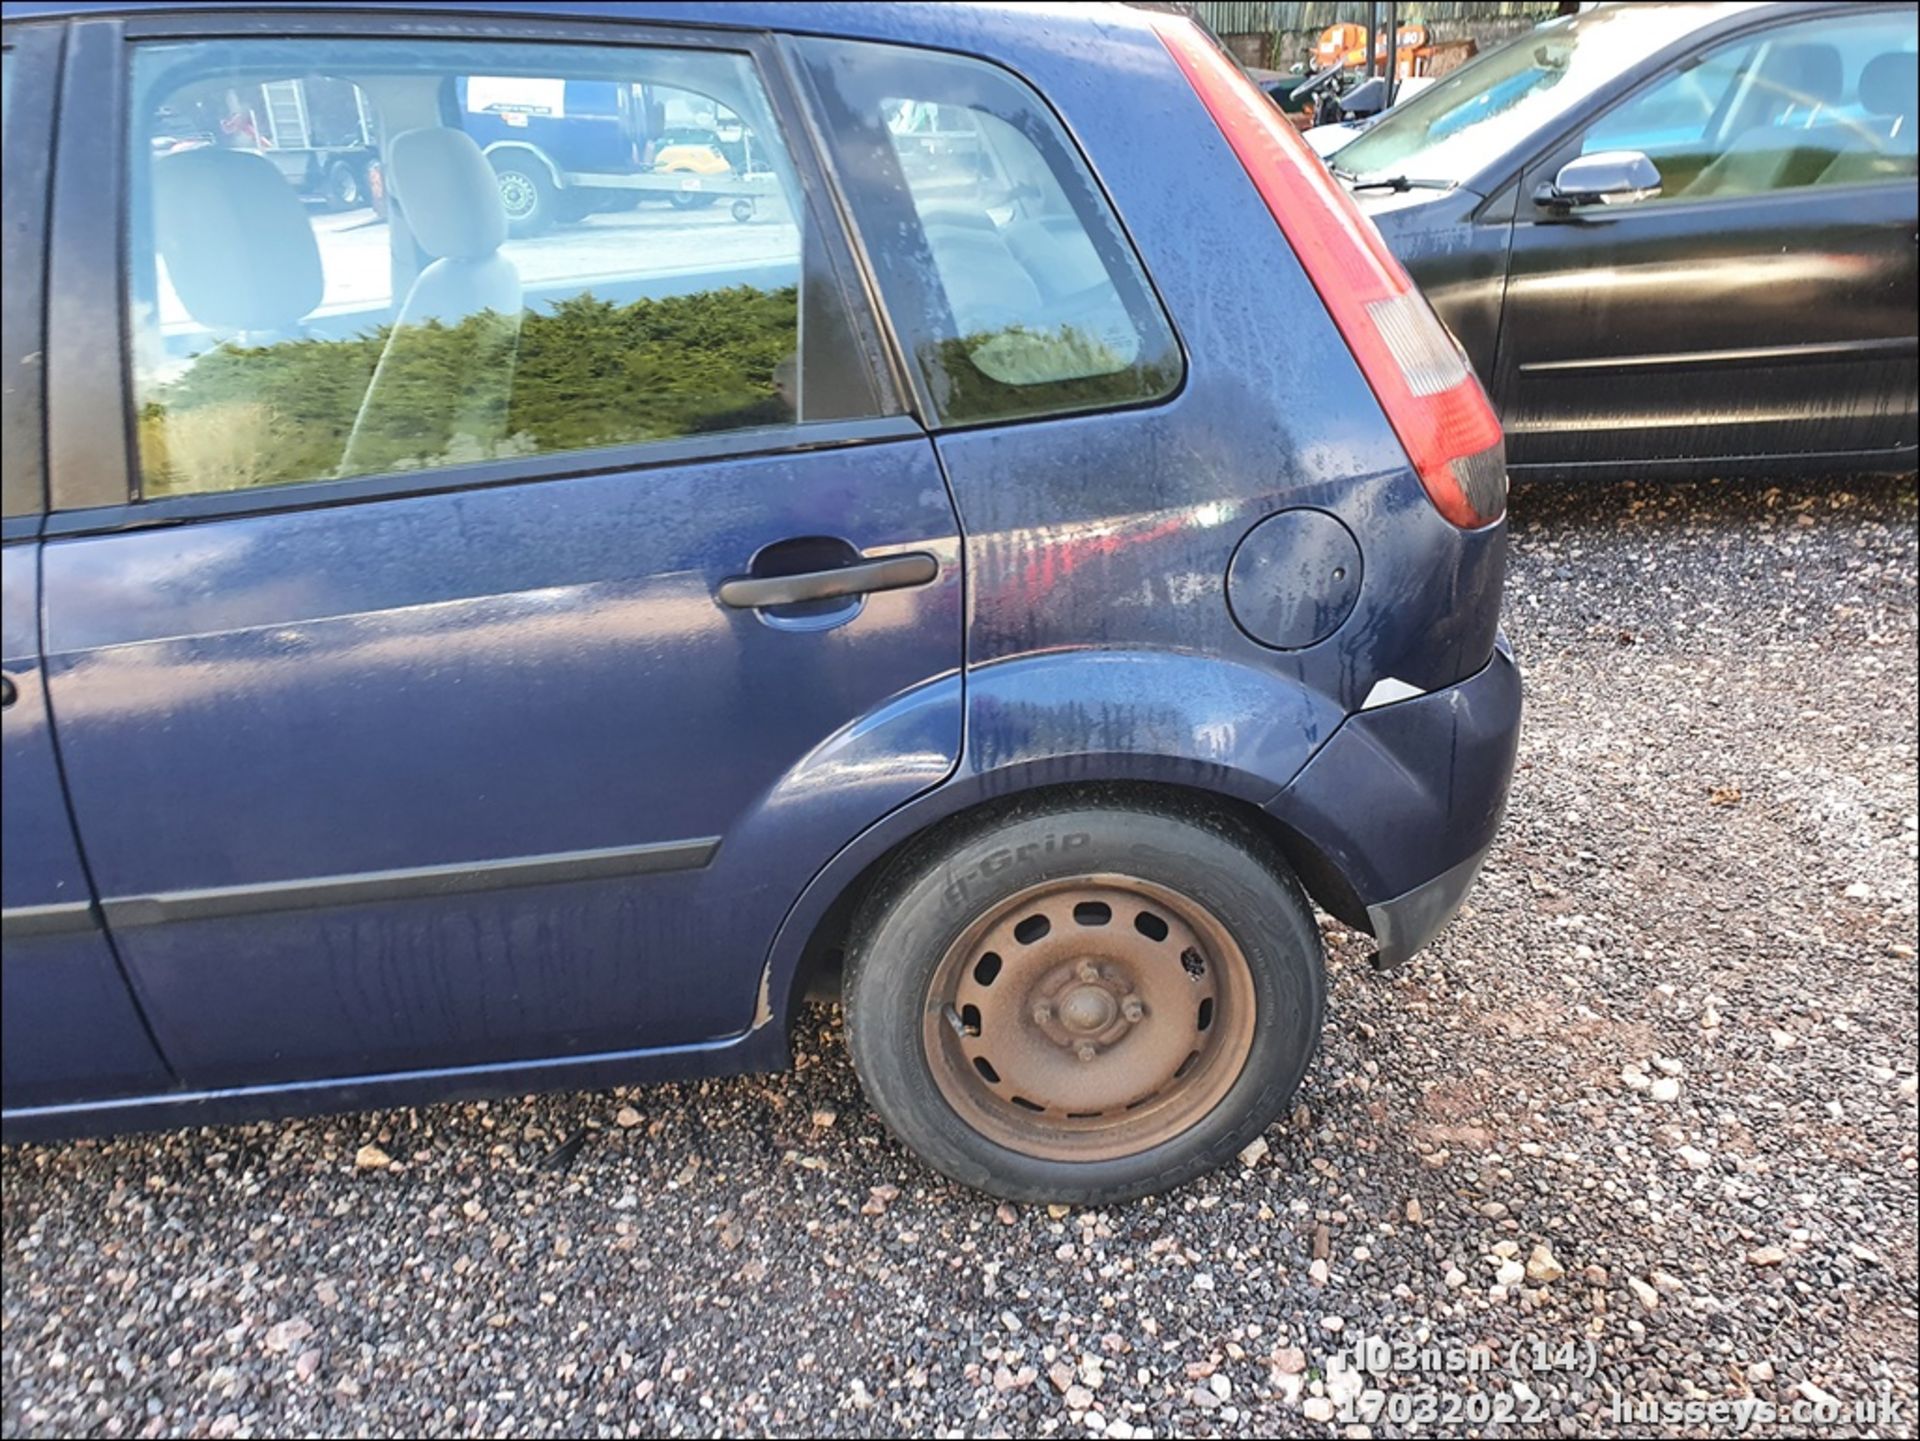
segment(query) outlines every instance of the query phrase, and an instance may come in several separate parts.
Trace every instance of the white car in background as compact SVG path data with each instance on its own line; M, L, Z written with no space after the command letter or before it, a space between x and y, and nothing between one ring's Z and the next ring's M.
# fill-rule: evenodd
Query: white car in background
M1377 122L1388 111L1384 110L1361 118L1310 127L1302 132L1303 138L1318 156L1325 159ZM1411 76L1402 79L1394 92L1395 105L1404 101L1434 84L1436 77Z

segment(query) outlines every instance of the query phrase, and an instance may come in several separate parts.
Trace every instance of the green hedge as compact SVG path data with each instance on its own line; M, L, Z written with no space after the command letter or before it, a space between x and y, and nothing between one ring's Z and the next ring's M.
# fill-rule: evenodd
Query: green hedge
M146 494L222 490L447 464L494 456L584 449L785 420L789 414L774 385L774 368L795 353L798 341L798 290L740 286L621 305L585 293L521 315L517 334L493 313L405 329L388 352L389 326L346 340L306 337L257 346L228 343L200 355L184 374L153 389L140 411L139 435ZM384 352L386 359L376 399L354 439L355 425Z

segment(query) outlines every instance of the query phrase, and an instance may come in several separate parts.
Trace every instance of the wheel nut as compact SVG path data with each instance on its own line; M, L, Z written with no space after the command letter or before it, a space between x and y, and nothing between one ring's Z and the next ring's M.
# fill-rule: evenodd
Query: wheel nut
M1095 1059L1098 1053L1098 1047L1091 1041L1081 1041L1076 1046L1076 1053L1079 1059L1084 1062L1089 1062Z
M1077 970L1078 979L1089 984L1096 983L1101 979L1097 967L1090 961L1084 960L1079 963Z
M1131 1023L1140 1021L1144 1015L1144 1003L1136 996L1130 995L1123 999L1121 1006L1121 1012L1125 1020Z
M1031 1013L1034 1021L1039 1024L1044 1025L1052 1022L1054 1013L1051 1005L1043 1001L1034 1005Z

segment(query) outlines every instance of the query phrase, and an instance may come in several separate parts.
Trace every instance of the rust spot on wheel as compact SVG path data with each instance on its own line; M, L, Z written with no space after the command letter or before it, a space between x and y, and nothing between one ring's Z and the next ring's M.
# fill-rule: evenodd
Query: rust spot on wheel
M1010 1149L1042 1159L1091 1161L1137 1154L1183 1134L1220 1103L1244 1069L1254 1039L1255 1005L1252 974L1239 945L1209 910L1187 896L1139 878L1102 873L1036 886L1009 898L983 915L958 938L936 968L927 1000L923 1038L932 1075L944 1098L977 1132Z

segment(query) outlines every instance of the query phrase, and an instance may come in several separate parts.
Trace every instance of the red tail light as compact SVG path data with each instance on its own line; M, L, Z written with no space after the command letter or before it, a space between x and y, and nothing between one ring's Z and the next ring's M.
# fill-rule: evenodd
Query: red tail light
M1201 98L1272 213L1362 369L1436 508L1457 527L1490 524L1505 511L1506 485L1503 438L1498 419L1466 359L1365 215L1282 115L1191 21L1162 11L1152 16L1154 28Z

